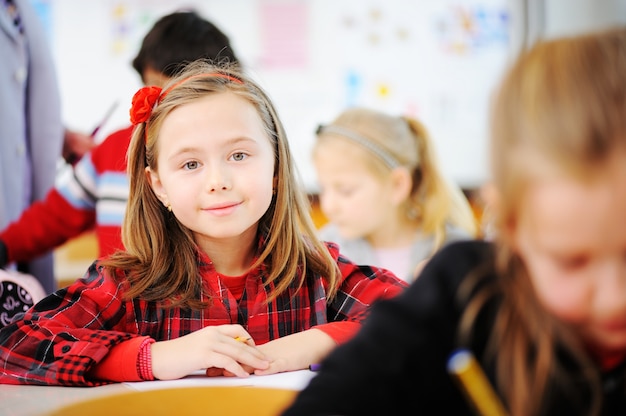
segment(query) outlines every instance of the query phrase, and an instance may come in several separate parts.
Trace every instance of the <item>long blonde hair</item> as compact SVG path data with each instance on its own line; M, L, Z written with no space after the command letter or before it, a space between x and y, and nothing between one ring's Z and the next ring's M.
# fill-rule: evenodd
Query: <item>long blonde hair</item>
M369 151L363 153L368 159L368 164L377 175L384 177L397 167L402 166L410 172L412 180L411 192L400 210L411 220L417 223L424 234L434 237L433 253L439 249L446 240L446 225L453 225L465 230L471 236L477 236L477 222L470 205L461 189L447 180L440 170L432 141L425 126L419 121L410 117L395 117L376 110L356 107L345 110L330 124L319 128L315 146L319 146L331 137L330 133L349 138L352 143Z
M129 284L128 297L161 302L165 305L199 308L207 306L201 299L203 289L198 267L197 247L190 232L160 202L151 188L145 173L146 166L156 170L159 135L162 123L172 110L212 94L229 92L245 99L255 107L262 121L275 153L275 194L267 211L259 221L258 231L264 243L252 268L264 265L266 270L265 283L275 282L276 288L270 299L284 291L295 281L299 288L311 272L326 278L329 298L336 293L339 270L327 249L317 238L306 196L302 190L283 127L268 96L255 82L235 67L214 66L207 61L200 60L190 64L168 83L146 122L138 124L134 130L128 153L128 172L130 183L130 194L122 229L122 237L126 251L116 253L103 264L114 275L127 277Z
M505 393L512 415L539 414L550 387L558 386L566 390L573 387L575 380L565 375L555 356L558 344L575 359L584 378L591 381L587 387L592 400L587 405L589 414L597 414L601 405L599 375L579 340L566 326L550 316L538 302L524 264L506 238L506 233L519 216L520 203L529 185L529 175L537 175L528 154L539 155L565 174L581 180L600 167L613 151L626 149L626 29L620 28L597 33L541 42L521 55L506 74L492 104L491 125L491 155L493 182L499 197L494 219L496 252L497 290L504 294L490 342L490 352L497 365L497 380L500 390ZM478 306L474 303L471 314L475 315ZM466 313L465 323L472 321Z

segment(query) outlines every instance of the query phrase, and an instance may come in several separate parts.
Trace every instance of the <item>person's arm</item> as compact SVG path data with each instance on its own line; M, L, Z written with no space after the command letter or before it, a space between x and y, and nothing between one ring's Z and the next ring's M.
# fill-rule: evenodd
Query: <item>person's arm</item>
M45 200L35 202L23 212L19 219L12 223L0 232L0 240L5 247L6 258L4 263L0 262L0 268L8 263L18 261L29 261L36 257L52 250L69 240L94 227L96 220L96 206L97 194L96 185L99 179L99 173L94 163L94 159L98 157L98 148L88 154L74 167L62 172L55 187L47 193Z
M27 210L23 212L19 219L0 232L0 240L4 249L4 257L0 252L0 267L4 267L8 263L20 261L29 261L61 245L70 239L93 227L95 220L95 209L80 209L68 202L56 188L49 192L44 200L33 203Z
M315 326L310 329L285 336L271 341L257 347L272 360L270 367L265 370L256 370L255 374L262 375L285 371L292 371L302 369L319 362L323 359L338 345L344 343L353 337L361 327L361 323L366 316L373 304L379 300L393 297L405 290L407 284L388 271L377 267L359 266L340 256L335 246L331 244L330 249L331 254L337 261L341 274L341 280L339 289L335 298L327 304L326 312L327 322Z
M0 384L27 384L89 386L102 385L103 381L89 377L91 369L105 358L115 346L139 336L133 333L135 326L127 326L125 307L125 303L122 299L122 286L106 275L96 261L89 269L85 277L43 299L34 307L25 312L20 318L0 330Z
M150 350L151 344L156 341L148 337L135 337L112 347L102 361L96 364L89 372L89 378L93 379L120 382L127 382L147 380L153 380L152 366Z
M310 329L288 335L271 341L257 347L261 352L270 359L270 366L266 369L258 369L254 370L254 374L259 375L265 375L288 371L294 371L307 368L311 365L321 362L331 351L337 347L335 340L328 334L314 327ZM252 371L252 367L247 370Z

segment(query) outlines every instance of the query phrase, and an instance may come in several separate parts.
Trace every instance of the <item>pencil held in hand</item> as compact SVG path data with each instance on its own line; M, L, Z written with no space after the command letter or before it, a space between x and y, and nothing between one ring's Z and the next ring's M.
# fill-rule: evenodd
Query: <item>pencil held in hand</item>
M499 398L493 389L488 379L481 368L478 362L470 351L466 350L459 350L452 354L448 361L448 372L456 378L473 405L479 416L505 416L507 413Z
M115 101L109 108L101 121L93 130L91 134L92 138L96 136L96 135L99 131L105 124L111 116L115 110L119 103L119 101Z

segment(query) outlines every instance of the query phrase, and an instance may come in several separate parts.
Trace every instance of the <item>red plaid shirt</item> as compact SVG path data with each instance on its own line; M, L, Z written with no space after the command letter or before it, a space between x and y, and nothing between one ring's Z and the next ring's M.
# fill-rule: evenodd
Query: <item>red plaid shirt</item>
M89 379L88 371L103 360L112 347L134 338L149 336L157 341L172 339L183 336L207 326L238 323L242 325L259 345L280 337L317 327L337 339L338 330L333 332L333 326L340 326L345 322L361 323L374 300L393 297L405 288L406 284L384 269L366 266L358 266L341 257L336 246L328 243L329 250L338 263L342 277L340 289L332 302L327 302L325 285L320 276L310 276L297 294L295 284L270 303L265 302L275 285L263 286L263 267L248 273L242 298L239 303L221 280L208 258L201 259L201 275L214 299L211 306L201 312L178 308L162 309L155 303L139 299L123 300L123 283L118 283L104 273L98 261L94 262L84 277L68 287L50 295L25 313L22 318L0 330L0 384L26 384L92 386L102 384L101 380Z

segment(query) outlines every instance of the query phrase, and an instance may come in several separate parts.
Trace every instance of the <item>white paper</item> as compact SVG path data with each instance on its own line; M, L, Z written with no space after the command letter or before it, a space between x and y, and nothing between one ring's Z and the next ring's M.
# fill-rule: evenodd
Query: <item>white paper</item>
M252 375L246 378L234 377L207 377L203 371L196 372L181 379L164 381L160 380L156 381L130 382L122 383L131 388L140 391L144 391L158 389L167 389L187 387L222 386L249 386L286 389L295 390L302 390L317 373L307 370L294 371L262 376Z

